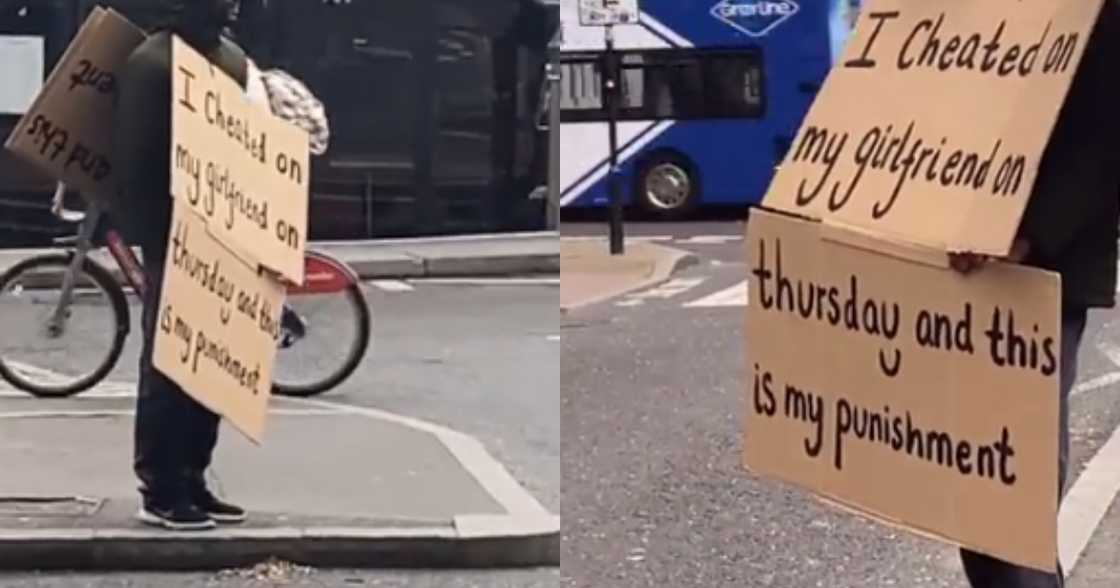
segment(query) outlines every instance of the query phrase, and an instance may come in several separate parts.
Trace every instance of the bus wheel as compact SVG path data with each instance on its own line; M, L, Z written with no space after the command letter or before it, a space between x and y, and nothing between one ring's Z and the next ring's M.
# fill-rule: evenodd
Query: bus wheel
M639 175L637 188L639 200L647 211L663 216L673 217L682 215L691 209L697 197L698 187L696 180L690 172L688 165L678 158L670 156L663 156L654 159L647 163Z

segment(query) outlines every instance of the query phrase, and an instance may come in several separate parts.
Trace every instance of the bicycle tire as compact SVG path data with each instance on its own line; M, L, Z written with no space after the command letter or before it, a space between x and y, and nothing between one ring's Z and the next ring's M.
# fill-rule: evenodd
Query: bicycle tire
M288 385L274 381L272 389L274 394L281 396L304 398L316 396L336 387L352 375L363 359L368 349L371 337L371 328L372 316L366 297L358 283L351 283L344 291L356 313L357 333L355 343L352 347L343 364L331 375L317 382L303 385Z
M87 258L83 262L82 271L98 285L109 297L116 327L110 351L101 365L87 376L69 385L61 387L44 387L23 379L18 373L7 365L4 357L0 355L0 377L16 388L40 398L63 398L73 396L89 389L101 382L111 371L119 360L123 349L125 340L130 330L130 317L127 300L121 286L104 267ZM68 269L73 259L73 253L62 253L37 256L21 261L0 275L0 292L5 291L12 279L30 269L52 267Z

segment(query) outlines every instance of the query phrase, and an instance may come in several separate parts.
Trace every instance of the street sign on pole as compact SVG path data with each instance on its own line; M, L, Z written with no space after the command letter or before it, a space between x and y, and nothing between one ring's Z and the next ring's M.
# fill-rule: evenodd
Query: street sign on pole
M608 25L604 28L606 50L603 55L602 74L604 105L607 109L609 153L609 170L607 176L607 185L610 204L609 222L610 254L615 255L624 255L624 235L621 197L619 191L617 126L621 87L619 58L614 46L613 25Z
M615 25L636 25L639 21L639 0L578 0L579 19L582 26L598 26L604 28L605 51L601 65L604 103L607 113L610 157L607 181L610 203L610 248L612 256L624 254L623 218L618 173L617 123L621 88L619 56L615 51L613 29Z
M639 20L639 0L578 0L579 18L581 26L606 26L624 24L637 24Z

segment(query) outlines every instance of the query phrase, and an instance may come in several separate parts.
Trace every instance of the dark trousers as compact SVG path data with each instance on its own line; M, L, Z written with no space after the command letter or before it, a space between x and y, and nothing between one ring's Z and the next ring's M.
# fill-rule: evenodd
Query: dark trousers
M135 423L135 437L134 470L142 485L141 492L146 498L160 502L172 502L188 498L205 488L204 474L211 462L212 454L217 442L220 417L196 401L152 365L153 346L160 306L160 295L165 251L145 248L143 254L144 269L148 283L147 294L144 301L142 324L143 345L140 359L139 384Z
M1021 567L981 554L961 549L962 564L972 588L1064 588L1064 575L1060 563L1056 574ZM1059 505L1064 494L1068 468L1069 444L1069 396L1076 380L1079 348L1086 325L1086 313L1082 311L1065 312L1062 321L1062 350L1060 372L1059 450Z

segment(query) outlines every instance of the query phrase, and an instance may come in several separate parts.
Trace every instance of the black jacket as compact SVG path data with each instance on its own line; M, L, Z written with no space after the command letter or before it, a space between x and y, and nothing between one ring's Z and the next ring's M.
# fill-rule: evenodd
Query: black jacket
M1117 264L1120 217L1120 1L1108 0L1086 49L1082 63L1075 77L1040 165L1038 177L1020 227L1020 235L1031 243L1031 252L1025 263L1059 273L1062 279L1063 307L1067 310L1114 306L1117 287Z
M171 219L170 175L171 145L171 32L161 31L153 34L133 52L119 74L115 113L114 140L115 163L119 182L117 198L110 211L116 225L120 227L128 242L141 246L145 255L162 258L167 246ZM247 77L247 62L245 54L233 43L225 39L205 53L207 58L245 87Z

